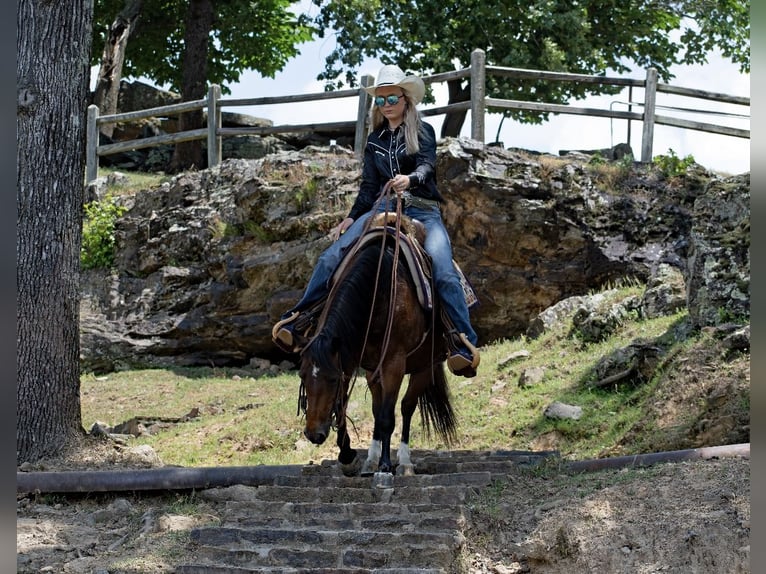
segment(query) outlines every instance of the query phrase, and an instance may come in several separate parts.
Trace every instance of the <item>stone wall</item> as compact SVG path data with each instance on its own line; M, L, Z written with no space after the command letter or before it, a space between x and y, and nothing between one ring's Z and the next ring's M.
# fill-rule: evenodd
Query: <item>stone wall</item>
M481 343L524 335L535 316L567 297L585 294L628 277L648 281L668 266L684 274L692 319L700 326L749 315L749 174L723 179L697 165L685 176L668 180L648 166L590 165L587 156L571 153L565 158L507 150L466 139L446 139L437 148L438 185L446 200L441 210L452 240L455 256L479 295L480 304L471 315ZM97 370L142 366L195 365L248 365L251 361L284 359L269 338L272 323L300 297L319 254L329 243L328 232L347 212L358 189L360 164L348 148L308 147L300 151L284 151L253 160L230 159L215 168L180 174L155 189L147 189L124 199L128 212L118 221L115 269L84 273L81 313L83 368Z

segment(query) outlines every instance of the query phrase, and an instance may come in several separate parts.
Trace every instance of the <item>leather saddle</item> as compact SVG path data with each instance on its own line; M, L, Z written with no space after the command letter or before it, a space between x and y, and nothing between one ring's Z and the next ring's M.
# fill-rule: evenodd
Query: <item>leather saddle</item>
M426 234L425 226L419 221L406 216L402 215L401 227L399 235L400 243L400 255L406 263L413 278L418 299L422 307L429 311L433 309L432 272L430 258L423 247ZM376 241L380 242L384 236L396 237L396 213L379 213L373 217L367 230L349 248L333 274L330 282L330 286L334 285L344 274L345 270L357 252L370 243ZM453 263L460 277L466 302L469 308L477 304L478 299L473 288L470 284L457 263L453 259Z

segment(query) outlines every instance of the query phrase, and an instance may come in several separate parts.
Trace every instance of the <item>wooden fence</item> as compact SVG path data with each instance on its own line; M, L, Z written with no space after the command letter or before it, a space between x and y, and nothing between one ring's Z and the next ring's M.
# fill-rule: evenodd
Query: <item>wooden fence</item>
M221 143L223 137L312 131L355 133L355 153L361 157L367 131L371 97L361 88L297 95L240 99L222 98L219 86L212 85L203 99L131 112L100 116L96 105L89 106L87 122L86 179L88 184L97 178L98 157L126 151L187 141L207 139L208 166L217 165L222 160ZM641 162L651 162L654 125L664 125L750 139L750 130L688 120L657 114L656 94L663 93L750 107L750 98L686 88L659 83L656 68L647 68L645 80L553 72L486 65L485 52L476 49L472 54L470 67L423 77L425 83L430 84L455 80L470 80L471 92L469 101L430 107L420 110L423 116L432 116L462 110L471 111L471 138L484 142L486 108L497 110L520 110L604 117L628 120L628 127L633 120L642 122ZM487 75L503 76L508 78L574 82L628 87L630 110L623 111L494 98L485 94ZM252 106L326 100L350 97L358 98L356 119L342 122L254 127L223 128L221 121L222 107ZM162 117L200 109L207 110L207 128L102 145L98 143L100 125L154 117ZM632 102L632 88L643 88L644 98L642 103ZM361 87L371 86L375 80L371 75L361 77ZM643 112L632 112L632 106L643 107Z

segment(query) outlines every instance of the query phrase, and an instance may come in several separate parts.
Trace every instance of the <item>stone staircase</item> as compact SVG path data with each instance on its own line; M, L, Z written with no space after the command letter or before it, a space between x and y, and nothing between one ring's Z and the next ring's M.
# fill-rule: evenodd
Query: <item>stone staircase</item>
M343 477L333 460L303 467L301 476L277 476L270 485L236 486L204 491L199 495L225 503L220 526L197 528L190 533L195 562L176 565L175 574L242 574L260 572L287 574L303 572L332 573L436 574L458 571L465 540L463 533L471 514L467 504L471 496L505 475L514 467L535 465L546 457L557 455L551 452L535 453L515 451L412 451L417 473L413 476L376 475L372 477Z

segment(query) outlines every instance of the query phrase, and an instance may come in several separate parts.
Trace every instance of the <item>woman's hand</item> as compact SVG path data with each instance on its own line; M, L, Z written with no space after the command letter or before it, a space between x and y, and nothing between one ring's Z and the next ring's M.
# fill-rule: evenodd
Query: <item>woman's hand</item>
M348 217L343 220L335 227L331 231L331 236L333 241L337 241L340 237L353 223L355 219Z
M409 188L410 180L408 175L398 174L391 179L391 187L395 192L399 197L405 190Z

